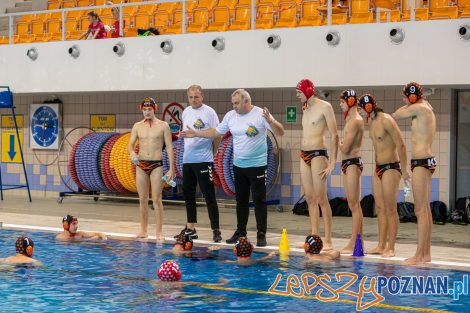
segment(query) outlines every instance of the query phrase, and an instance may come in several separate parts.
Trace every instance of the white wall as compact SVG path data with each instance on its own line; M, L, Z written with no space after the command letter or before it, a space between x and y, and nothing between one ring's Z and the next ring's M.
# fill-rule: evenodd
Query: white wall
M215 33L209 33L122 39L126 46L126 54L118 58L111 49L117 40L80 41L81 56L75 60L68 55L67 50L74 42L39 43L8 46L0 46L0 85L10 85L16 93L136 90L164 90L185 89L189 84L197 83L209 89L248 87L253 88L292 87L303 77L310 77L317 86L328 87L357 86L397 86L414 79L424 85L470 85L470 61L470 41L462 41L458 34L459 25L470 23L470 19L455 20L315 27ZM390 30L398 25L405 30L405 41L399 45L391 44L388 35ZM334 29L341 33L341 43L334 48L328 46L325 39L326 33ZM283 43L279 49L273 50L267 47L266 38L271 33L280 34ZM216 36L225 36L226 48L221 54L212 49L211 42ZM162 53L159 46L161 41L167 38L173 40L174 50L169 56ZM26 57L27 48L35 46L39 49L39 58L33 62Z

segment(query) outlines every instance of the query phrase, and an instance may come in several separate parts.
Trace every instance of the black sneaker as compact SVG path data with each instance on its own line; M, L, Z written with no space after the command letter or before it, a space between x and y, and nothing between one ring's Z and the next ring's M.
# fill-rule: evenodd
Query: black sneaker
M180 232L180 233L174 236L175 239L182 233L189 236L192 240L197 239L198 239L198 237L196 229L191 230L186 227Z
M213 232L213 241L217 243L222 241L222 238L221 233L219 229L214 229Z
M243 231L236 230L232 237L226 240L226 243L229 244L235 244L238 240L239 237L244 237L246 236L246 232L241 232Z
M258 232L257 235L257 242L256 246L261 247L263 247L267 245L266 236L264 232Z

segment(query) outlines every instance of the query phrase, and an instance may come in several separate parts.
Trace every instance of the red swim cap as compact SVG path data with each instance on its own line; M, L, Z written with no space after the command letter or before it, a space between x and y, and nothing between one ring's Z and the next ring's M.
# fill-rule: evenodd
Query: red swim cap
M182 275L180 268L177 262L172 260L169 260L162 263L157 273L157 276L163 281L178 281L181 279Z
M313 82L308 79L303 79L297 84L296 89L296 90L300 91L306 96L307 100L313 96L315 95L315 88Z

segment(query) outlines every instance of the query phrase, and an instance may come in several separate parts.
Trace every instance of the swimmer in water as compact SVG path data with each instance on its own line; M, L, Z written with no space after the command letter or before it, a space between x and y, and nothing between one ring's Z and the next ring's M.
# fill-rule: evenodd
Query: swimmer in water
M249 241L247 237L240 237L237 241L233 249L234 252L237 257L237 261L227 261L227 263L236 263L243 266L248 266L264 262L272 258L276 255L275 251L270 252L268 255L258 259L252 259L251 256L254 249L253 244Z
M208 283L195 282L187 281L181 282L182 272L177 262L173 260L167 260L161 264L159 269L157 273L159 280L152 280L151 282L155 289L160 293L166 293L170 290L174 290L176 288L186 286L201 286L205 285L210 286L219 286L226 285L229 280L222 278L219 279L219 283L212 284Z
M32 258L34 251L34 243L32 239L24 236L20 236L16 241L16 255L8 257L4 259L4 263L17 265L20 264L27 264L42 265L41 262Z
M306 237L304 245L304 249L309 263L320 262L328 262L334 260L340 259L340 251L330 250L320 253L323 247L323 242L320 236L316 235L310 235Z
M105 234L98 232L88 232L78 231L78 219L70 215L65 215L62 220L62 223L64 231L56 236L57 240L65 241L86 240L93 240L100 239L105 240L108 238Z

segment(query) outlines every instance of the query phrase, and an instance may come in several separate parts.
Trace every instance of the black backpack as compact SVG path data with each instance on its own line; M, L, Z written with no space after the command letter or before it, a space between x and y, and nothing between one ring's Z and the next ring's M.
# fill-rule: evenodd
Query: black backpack
M399 202L401 203L397 203L397 209L399 216L400 222L403 223L411 222L416 223L417 219L414 212L414 204L409 202Z
M335 216L351 216L347 201L345 198L344 198L337 197L330 200L329 201L330 206L332 211L332 215Z
M293 214L300 215L304 215L309 216L308 204L304 198L304 195L302 195L300 199L295 203L293 209L292 208Z
M449 220L454 224L462 225L466 225L469 223L470 207L470 197L462 197L464 198L459 198L456 202L455 208L451 211L450 217Z
M366 195L368 196L364 196L360 203L363 212L363 216L366 217L376 217L375 210L375 201L373 195Z
M433 224L442 225L443 225L447 222L448 218L447 213L447 208L446 204L440 201L435 201L430 203L431 211L432 212Z

